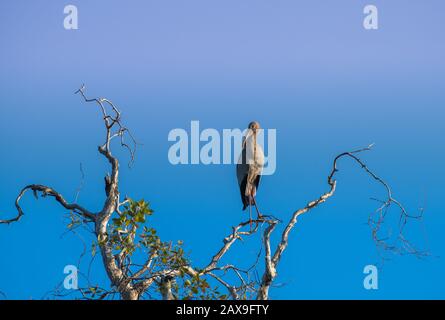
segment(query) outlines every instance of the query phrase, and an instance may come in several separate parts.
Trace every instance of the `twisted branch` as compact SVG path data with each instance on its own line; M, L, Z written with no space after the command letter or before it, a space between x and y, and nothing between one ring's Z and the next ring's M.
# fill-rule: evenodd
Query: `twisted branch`
M282 233L281 238L272 256L270 249L270 236L276 225L276 221L269 221L269 227L264 231L265 261L265 268L258 292L257 299L263 300L268 298L268 293L270 286L277 275L276 269L282 255L288 245L288 241L289 235L297 222L299 216L311 210L324 202L333 195L336 189L337 182L334 178L335 174L339 171L337 167L340 159L345 158L350 158L356 163L372 178L384 187L386 194L386 200L380 201L381 205L377 210L379 219L377 221L373 219L372 213L368 220L372 230L372 236L377 247L396 252L404 250L411 254L418 256L422 256L426 254L417 250L403 235L403 230L409 218L419 219L423 216L410 216L400 202L393 197L391 189L387 183L373 172L367 166L357 155L358 154L372 149L373 144L364 148L339 154L334 159L331 172L328 176L327 182L329 186L329 190L317 199L308 203L306 206L295 211ZM400 210L399 236L398 237L402 244L401 248L388 245L385 238L378 237L379 232L384 220L387 210L392 203Z
M54 197L56 201L60 204L65 208L80 215L84 218L89 222L95 221L95 215L86 209L76 203L68 203L61 194L52 188L42 185L33 184L27 186L23 188L17 197L15 203L16 208L18 213L16 217L10 219L4 220L0 220L0 224L8 224L19 221L24 214L24 213L19 203L21 199L28 190L32 191L36 199L38 199L38 192L40 192L42 197Z

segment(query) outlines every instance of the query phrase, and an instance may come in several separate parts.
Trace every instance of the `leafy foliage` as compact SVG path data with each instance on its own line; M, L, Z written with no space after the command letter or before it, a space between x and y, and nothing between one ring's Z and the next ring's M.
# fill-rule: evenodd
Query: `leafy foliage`
M171 283L171 292L176 299L225 299L228 297L219 293L218 288L212 288L205 278L206 277L192 276L187 273L186 267L191 265L191 262L184 250L182 240L175 243L162 241L155 228L148 224L148 219L154 212L151 208L149 203L142 199L138 201L128 199L121 213L111 220L109 224L109 234L106 239L98 239L98 244L103 245L106 241L110 245L116 257L120 256L121 261L126 264L126 268L131 274L137 271L136 266L141 267L133 263L133 256L138 256L141 252L145 258L141 259L151 261L150 266L141 278L143 279L154 277L161 272L167 270L176 270L178 275L174 277ZM92 251L96 252L96 244L93 242Z

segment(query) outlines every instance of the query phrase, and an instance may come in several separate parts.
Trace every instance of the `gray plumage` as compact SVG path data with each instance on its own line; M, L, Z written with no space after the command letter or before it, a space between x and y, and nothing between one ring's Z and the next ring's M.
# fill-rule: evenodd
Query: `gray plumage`
M243 205L243 211L249 206L252 205L252 198L255 197L258 189L262 171L264 164L264 154L262 148L257 141L257 136L260 126L258 122L250 122L246 135L243 139L242 151L237 164L237 178L240 189L240 193Z

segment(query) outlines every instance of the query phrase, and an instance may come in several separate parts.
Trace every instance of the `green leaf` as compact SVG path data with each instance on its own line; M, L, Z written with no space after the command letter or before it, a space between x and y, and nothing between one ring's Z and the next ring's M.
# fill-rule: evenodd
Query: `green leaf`
M96 255L96 247L97 249L96 244L94 241L92 244L91 253L93 257Z

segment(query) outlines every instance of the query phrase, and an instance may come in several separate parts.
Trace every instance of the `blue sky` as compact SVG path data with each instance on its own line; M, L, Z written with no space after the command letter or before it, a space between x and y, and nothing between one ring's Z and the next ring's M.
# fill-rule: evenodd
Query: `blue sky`
M92 210L99 210L103 202L103 176L108 168L96 150L103 136L98 110L84 103L73 93L84 82L87 86L87 95L108 97L121 108L125 121L141 144L133 169L122 166L121 193L150 201L156 212L152 222L164 240L182 239L196 265L205 265L232 227L247 215L241 209L234 166L172 166L168 161L168 132L174 128L188 129L192 120L199 120L202 128L243 128L254 118L264 127L277 129L277 173L263 179L257 198L262 210L287 221L293 211L324 192L332 159L337 153L376 142L375 149L364 157L369 166L389 182L397 198L412 212L425 206L424 229L413 226L412 239L423 245L426 236L433 257L421 261L413 257L395 257L379 272L379 290L367 291L362 286L364 266L379 261L366 221L375 204L368 197L382 195L382 191L356 167L346 161L341 162L336 195L326 203L299 219L278 270L277 288L271 290L271 299L384 298L430 299L444 298L444 219L442 205L444 170L443 133L445 74L443 31L443 1L372 1L379 9L379 30L367 31L362 26L364 1L343 0L333 1L250 0L206 1L134 1L127 3L112 1L19 1L0 2L0 98L1 118L0 213L2 217L15 215L14 199L24 184L35 183L51 185L73 200L80 180L79 163L83 166L86 178L78 202ZM22 202L26 215L19 223L0 227L0 290L10 298L40 298L62 280L64 265L75 264L83 245L75 235L61 236L65 231L64 210L51 201L40 199L36 202L30 194ZM255 255L259 237L235 247L228 260L247 265L246 256ZM79 30L63 29L63 6L72 3L79 9ZM107 283L99 261L93 265L93 275L99 282Z

